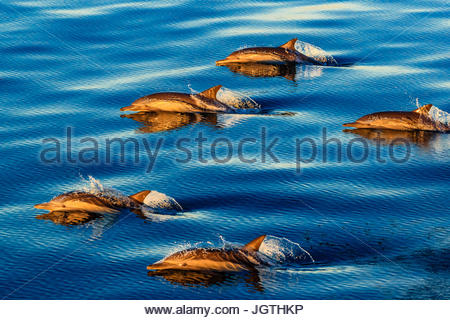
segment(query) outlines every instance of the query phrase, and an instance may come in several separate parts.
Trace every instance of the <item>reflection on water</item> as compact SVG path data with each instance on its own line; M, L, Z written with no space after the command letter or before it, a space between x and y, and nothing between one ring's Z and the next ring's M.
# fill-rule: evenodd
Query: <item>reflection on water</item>
M429 148L436 139L439 133L426 131L405 131L382 129L346 129L342 132L351 133L357 135L382 145L400 145L406 142L412 143L424 148Z
M259 116L269 116L276 117L280 116L287 117L295 116L295 112L264 113L256 114L226 114L204 113L188 113L166 112L155 112L140 112L132 114L127 114L121 115L121 117L131 119L141 123L143 125L137 129L137 133L154 133L179 129L186 126L200 124L206 124L218 129L232 126L238 122L243 121L251 117Z
M132 114L125 114L120 116L123 118L130 118L143 124L143 126L137 129L139 133L152 133L173 130L192 124L203 123L208 124L213 126L217 126L217 114L211 113L189 113L167 112L155 112L140 112Z
M120 214L113 214L109 213L101 214L97 212L77 211L51 211L51 212L43 214L36 216L36 219L47 220L51 221L56 224L64 226L80 226L84 225L88 226L92 228L92 234L91 239L97 239L101 237L103 233L113 226ZM140 214L138 209L137 211L134 211L138 217L145 218Z
M302 79L310 79L322 76L324 67L316 65L302 65L278 63L233 63L225 65L230 71L250 77L283 77L291 81L294 81Z
M261 292L265 291L263 286L262 286L258 271L255 269L250 271L236 272L204 272L180 270L163 270L149 271L147 276L156 277L161 277L173 284L175 284L190 287L197 286L210 287L208 286L233 285L237 283L243 283L251 286L252 289Z
M56 224L67 226L76 225L83 225L89 222L104 217L101 214L92 212L76 211L51 211L51 212L43 214L36 216L37 219L49 220Z
M116 223L121 215L118 213L103 213L83 211L52 211L50 212L36 216L36 219L52 221L55 224L65 226L86 226L92 229L92 234L91 239L95 239L100 238L103 234L105 232ZM147 212L137 209L132 209L128 211L124 211L123 219L126 215L134 213L136 217L140 218L149 222L160 222L169 219L173 215L154 214L156 213L150 214Z
M258 63L233 63L225 65L230 71L251 77L276 77L278 76L283 77L294 82L296 73L296 68L295 64L280 64Z

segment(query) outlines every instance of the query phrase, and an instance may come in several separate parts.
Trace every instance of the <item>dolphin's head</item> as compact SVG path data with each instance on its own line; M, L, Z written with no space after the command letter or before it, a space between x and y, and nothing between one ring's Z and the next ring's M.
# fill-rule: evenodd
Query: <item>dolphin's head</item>
M42 203L34 205L35 208L39 209L50 210L52 209L52 205L49 203Z
M184 250L173 254L156 263L147 266L147 270L188 270L197 269L193 261L197 259L202 253L202 249L190 249L188 250Z
M241 59L241 54L240 50L232 53L224 59L223 59L216 61L216 65L218 66L222 66L234 63L238 63L242 62Z
M155 93L140 98L134 101L131 105L123 107L119 110L124 111L149 111L149 110L148 106L156 100L157 100L162 97L163 97L164 93Z
M187 268L187 263L180 262L174 261L161 261L147 266L147 270L160 270L181 269L185 269L186 266Z
M138 99L131 104L132 105L126 106L121 108L120 111L145 111L149 99L147 97L143 97L143 98Z
M413 127L417 119L417 114L413 114L410 112L392 112L380 112L366 115L351 123L347 123L343 124L344 127L365 128L387 128L392 127L392 129L400 129L409 127Z
M367 120L363 120L359 119L354 122L348 123L343 124L344 127L363 128L370 128L371 126L371 121Z

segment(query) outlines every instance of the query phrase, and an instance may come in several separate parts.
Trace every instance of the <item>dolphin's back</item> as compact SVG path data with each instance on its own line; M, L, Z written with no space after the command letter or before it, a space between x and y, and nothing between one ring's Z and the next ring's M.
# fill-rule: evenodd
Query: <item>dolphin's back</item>
M79 201L88 202L95 204L106 204L105 200L91 193L80 191L72 191L70 192L64 193L55 197L50 201L56 203L61 203L61 204L66 202L75 200Z
M174 268L198 270L234 271L245 270L250 270L263 263L256 255L241 249L226 249L200 248L198 249L188 249L175 253L164 259L160 265L162 266L167 265L167 268Z
M369 121L378 120L389 119L403 121L417 121L420 115L419 113L410 112L406 111L387 111L383 112L378 112L363 116L356 121Z
M66 210L83 210L93 212L102 212L117 211L117 209L127 207L137 207L137 204L131 199L127 197L123 199L93 194L88 192L80 191L72 191L57 196L47 203L38 204L34 207L38 208L53 211Z
M283 63L290 62L296 62L297 54L291 50L288 50L284 48L276 47L255 47L251 48L246 48L236 51L231 54L224 60L230 63L235 62L279 62Z
M191 95L182 93L172 92L165 92L161 93L157 93L145 96L136 100L136 101L132 103L132 106L149 107L152 111L185 112L191 112L197 110L195 107L195 101L193 100Z
M138 99L133 103L137 103L148 102L154 100L172 100L185 101L190 99L190 94L181 93L175 92L159 92L161 93L156 93L145 96Z
M320 64L315 60L299 52L293 48L288 49L284 47L252 47L238 50L230 54L226 59L220 60L215 63L218 65L226 65L232 63L246 63L250 62L275 63L289 63L304 62L314 64Z
M148 95L138 99L131 104L131 106L122 108L121 110L138 111L157 111L168 112L193 113L226 112L233 112L233 108L215 99L211 99L197 94L189 94L173 92L162 92Z

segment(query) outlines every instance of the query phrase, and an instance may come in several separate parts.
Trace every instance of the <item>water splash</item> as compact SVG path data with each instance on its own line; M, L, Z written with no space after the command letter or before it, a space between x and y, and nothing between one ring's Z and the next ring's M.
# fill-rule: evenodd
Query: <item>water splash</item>
M117 215L104 215L100 218L92 221L87 224L86 227L91 227L92 229L92 234L89 239L89 241L94 241L99 239L103 236L104 232L108 231L117 221L118 217Z
M129 197L124 194L116 189L104 186L99 180L89 175L85 179L81 174L80 176L81 180L86 184L82 187L82 191L90 193L97 196L106 198L110 201L117 206L124 207L133 207L133 204Z
M431 118L437 122L441 123L447 126L449 126L450 124L450 113L441 110L433 105L430 109L428 114Z
M234 243L227 241L223 235L219 235L219 241L220 239L222 249L229 249L236 248L240 248L242 245Z
M308 80L316 78L322 76L324 67L322 67L324 66L300 64L296 66L296 71L295 80L299 81L297 80L303 79Z
M280 264L288 263L292 262L297 263L313 263L315 262L313 258L309 252L304 249L297 243L285 238L281 238L274 236L268 235L262 244L259 251L273 260Z
M219 90L216 95L217 100L225 104L234 108L237 113L257 113L261 111L261 106L257 103L249 96L232 90L222 86ZM191 95L195 95L199 93L198 91L192 88L190 84L187 85L191 93Z
M295 49L299 52L315 60L320 64L328 66L337 66L338 64L336 60L329 54L324 50L311 44L297 40L295 44Z
M285 238L280 238L275 236L267 235L259 250L260 258L270 265L274 265L294 263L300 264L311 263L316 263L309 252L304 249L297 243ZM178 245L170 254L183 250L195 248L217 248L226 249L241 248L242 244L234 243L226 240L224 236L219 235L219 245L216 245L212 242L203 242L189 243L189 242Z
M167 255L162 259L160 261L164 260L164 259L173 254L182 251L191 249L202 248L214 248L218 247L212 242L208 241L209 242L201 241L196 242L184 241L186 242L179 243L170 249Z
M177 215L178 211L175 211L170 209L152 208L144 205L140 208L140 212L147 221L156 222L164 222L172 219Z
M147 206L153 209L158 209L173 210L182 211L183 209L181 205L173 198L167 195L154 190L152 190L145 198L143 202Z
M419 98L417 98L415 99L416 107L418 108L422 107L421 106L419 102Z
M447 128L444 128L450 126L450 113L447 112L440 109L433 105L432 106L428 113L428 117L429 117L434 121L435 121L439 129L445 132ZM422 106L419 101L419 98L416 98L415 102L417 108L421 108Z
M252 99L251 97L224 87L222 87L217 94L217 100L225 104L232 106L237 109L237 112L244 113L257 113L261 111L261 106Z
M80 175L82 181L86 184L82 187L82 191L90 193L97 195L109 195L112 197L126 197L124 194L116 189L104 186L100 181L92 176L88 175L86 179L84 177Z
M162 193L152 190L151 193L153 196L147 199L148 195L144 200L144 204L140 208L140 214L144 216L148 220L152 222L164 222L174 218L174 216L178 216L183 209L179 203L173 198Z
M297 243L285 238L281 238L271 235L267 235L265 239L262 243L259 251L263 256L263 258L268 258L269 260L265 259L270 265L290 263L314 263L315 261L309 252L304 249ZM233 248L239 248L243 245L233 243L228 241L221 235L218 236L222 244L222 249Z

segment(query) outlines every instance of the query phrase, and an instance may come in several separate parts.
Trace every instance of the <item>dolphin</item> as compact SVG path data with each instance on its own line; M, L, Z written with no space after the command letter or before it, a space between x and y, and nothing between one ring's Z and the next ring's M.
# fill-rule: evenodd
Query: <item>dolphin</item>
M112 197L104 195L98 195L82 191L74 191L65 193L57 196L50 201L45 203L36 204L34 207L38 209L42 209L52 211L75 212L108 213L117 212L124 208L133 209L139 209L146 204L146 199L152 191L148 190L144 190L130 196L122 198Z
M230 272L247 271L254 271L256 266L267 265L258 254L259 248L267 235L262 235L240 248L219 249L217 248L199 248L189 249L177 252L165 258L161 261L147 266L147 270L179 270L202 271Z
M122 107L120 111L159 111L189 113L231 113L235 112L235 108L219 101L216 96L218 91L222 86L218 85L197 94L191 94L171 92L167 92L157 93L145 96L133 102L130 106Z
M348 127L371 129L387 129L409 131L417 130L430 131L450 132L450 127L443 123L438 122L432 119L428 114L433 104L428 104L412 111L390 111L373 113L362 117L352 123L343 124L343 126Z
M295 43L297 42L297 38L295 38L278 47L259 47L245 48L234 52L224 59L216 61L216 66L222 66L234 63L306 63L323 65L316 60L301 53L295 49Z

